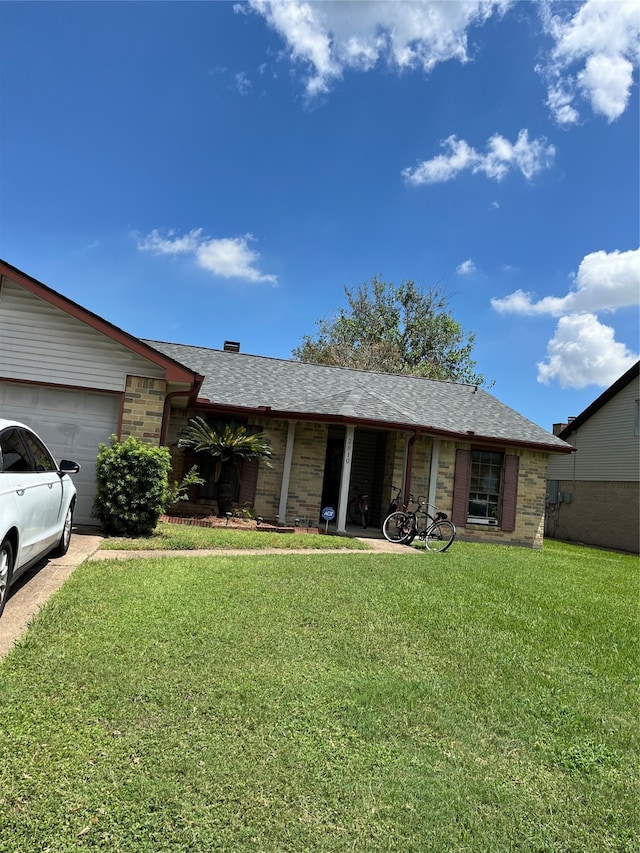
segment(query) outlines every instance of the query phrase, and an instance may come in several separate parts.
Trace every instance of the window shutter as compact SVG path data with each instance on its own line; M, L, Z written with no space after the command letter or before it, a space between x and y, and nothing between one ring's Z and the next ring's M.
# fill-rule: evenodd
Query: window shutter
M244 460L242 464L240 475L240 483L238 501L239 505L248 504L253 507L255 502L259 464L259 459L255 458L250 460Z
M456 456L452 513L452 520L455 525L462 526L466 526L468 512L471 457L470 450L460 449L456 449Z
M514 531L516 524L518 482L519 464L519 456L506 454L504 468L503 497L501 520L500 526L503 531L510 532Z

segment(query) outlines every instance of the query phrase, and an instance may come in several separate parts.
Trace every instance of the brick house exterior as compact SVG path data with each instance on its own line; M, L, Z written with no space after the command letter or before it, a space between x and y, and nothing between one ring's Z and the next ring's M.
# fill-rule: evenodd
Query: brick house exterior
M272 468L253 462L242 470L236 500L267 519L290 525L296 518L313 526L319 524L322 507L333 506L339 532L347 529L349 501L360 491L369 493L372 525L381 525L395 486L405 495L421 496L453 518L461 538L485 542L502 542L537 548L542 542L548 458L573 452L570 445L519 415L479 387L460 384L309 364L227 351L137 339L5 262L0 262L0 411L3 416L25 422L39 431L57 458L77 458L82 464L76 520L88 524L95 485L93 474L98 445L114 434L121 438L130 436L171 449L173 476L179 480L195 460L178 446L179 438L194 414L215 422L235 422L267 434L272 447ZM215 510L215 484L209 481L202 492L191 495L197 508Z
M255 514L290 525L297 518L314 526L320 522L321 509L328 503L336 509L338 531L347 527L346 503L364 482L370 494L372 524L381 524L395 486L420 496L447 513L456 524L460 538L538 548L542 547L548 460L551 454L572 452L569 446L474 386L301 363L155 341L145 342L205 377L196 405L172 414L167 439L174 461L174 475L179 478L194 460L177 447L180 436L192 416L199 415L213 422L233 420L266 433L272 445L272 469L259 465L249 493L240 488L237 503L249 502ZM493 517L470 517L469 502L478 456L488 453L499 460L502 472ZM341 469L332 490L330 448L337 449Z

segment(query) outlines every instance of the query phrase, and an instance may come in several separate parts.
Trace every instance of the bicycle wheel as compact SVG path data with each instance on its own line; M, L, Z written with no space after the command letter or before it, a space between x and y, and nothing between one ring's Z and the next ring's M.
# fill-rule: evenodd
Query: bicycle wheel
M387 517L383 525L383 534L388 541L396 543L402 543L412 538L413 528L413 517L407 513L398 510Z
M442 520L436 522L430 526L426 532L424 543L428 551L443 551L447 550L455 539L456 531L452 522L446 520Z

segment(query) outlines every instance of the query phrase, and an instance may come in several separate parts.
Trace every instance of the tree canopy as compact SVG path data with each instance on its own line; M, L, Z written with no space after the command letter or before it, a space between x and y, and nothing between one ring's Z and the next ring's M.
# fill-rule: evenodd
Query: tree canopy
M316 321L317 331L314 336L303 336L301 345L292 352L293 358L303 362L347 367L480 385L485 385L485 377L475 372L475 362L471 358L475 335L464 330L451 314L447 294L439 284L424 290L409 280L397 285L375 276L371 280L353 288L344 288L348 305L339 309L333 317Z

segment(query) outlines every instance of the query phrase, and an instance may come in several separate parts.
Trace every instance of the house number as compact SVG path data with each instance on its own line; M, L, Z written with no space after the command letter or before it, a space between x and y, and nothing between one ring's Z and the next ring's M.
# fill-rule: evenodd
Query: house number
M352 459L353 439L349 438L346 442L345 455L345 465L350 465Z

